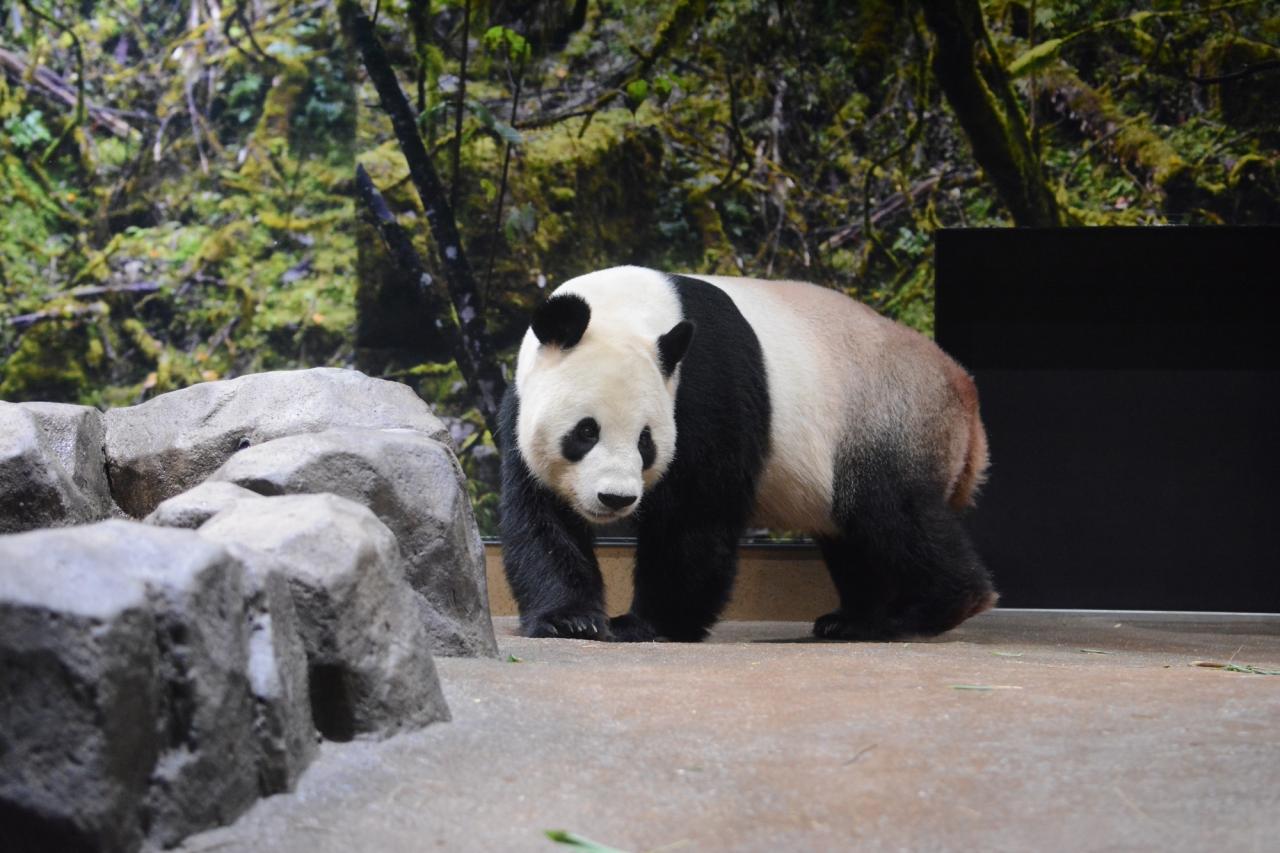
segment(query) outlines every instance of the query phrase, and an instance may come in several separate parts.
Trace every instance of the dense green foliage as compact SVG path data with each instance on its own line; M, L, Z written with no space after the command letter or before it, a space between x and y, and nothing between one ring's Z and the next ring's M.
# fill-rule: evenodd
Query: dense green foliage
M384 291L404 286L353 200L354 164L363 163L439 283L438 265L403 156L330 3L197 0L23 0L7 7L0 36L0 290L0 397L123 405L189 383L264 369L335 363L410 382L448 418L473 477L483 520L491 520L492 440L438 328L454 321L442 286L430 292L422 317L378 317ZM841 289L928 333L932 323L932 232L940 227L1010 225L1012 214L972 153L980 149L940 84L939 30L908 0L788 3L765 0L626 2L619 0L371 0L365 4L397 67L438 170L449 185L494 342L509 360L532 306L549 287L588 269L620 263L811 280ZM985 0L981 56L1005 136L1019 128L1061 221L1080 224L1280 222L1280 13L1268 2Z
M13 9L6 41L23 47L0 86L0 120L10 132L0 143L0 196L7 224L0 239L0 281L5 297L0 398L59 399L111 406L204 380L257 370L311 363L339 363L350 358L355 262L350 186L355 114L352 90L338 35L322 6L283 5L263 18L251 47L235 25L224 32L201 5L135 2L89 4L95 13L81 19L74 4L53 4L48 21L34 14L49 8L33 2ZM85 115L57 98L57 91L74 91L83 82ZM52 74L55 89L42 84L36 69Z

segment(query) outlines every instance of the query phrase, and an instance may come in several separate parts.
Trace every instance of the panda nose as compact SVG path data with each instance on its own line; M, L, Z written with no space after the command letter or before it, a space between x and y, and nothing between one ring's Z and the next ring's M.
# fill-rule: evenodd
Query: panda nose
M633 495L622 495L600 492L598 498L602 504L614 510L620 510L630 505L636 501L637 496Z

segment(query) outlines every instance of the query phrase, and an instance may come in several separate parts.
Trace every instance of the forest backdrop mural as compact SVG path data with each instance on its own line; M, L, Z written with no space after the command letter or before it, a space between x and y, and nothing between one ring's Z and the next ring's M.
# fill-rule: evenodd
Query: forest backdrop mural
M932 326L932 234L941 227L1252 224L1280 222L1280 10L1261 0L1213 3L1047 0L861 0L854 2L543 0L344 0L340 3L251 0L13 0L0 6L0 400L60 400L113 408L185 385L262 370L321 365L349 366L410 384L447 420L468 474L482 527L492 532L497 462L489 427L529 312L551 288L579 273L614 264L810 280L843 291L928 334ZM1206 282L1206 299L1231 300L1230 282Z

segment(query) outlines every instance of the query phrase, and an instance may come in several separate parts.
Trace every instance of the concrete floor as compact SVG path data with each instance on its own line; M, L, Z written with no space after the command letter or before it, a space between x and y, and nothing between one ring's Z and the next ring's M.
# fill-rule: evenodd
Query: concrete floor
M1280 671L1280 618L1005 611L986 613L939 640L921 643L848 645L805 642L807 623L724 623L708 644L631 646L514 637L514 619L498 619L503 661L440 659L438 665L455 721L379 743L326 744L295 793L262 801L235 825L188 839L188 851L540 851L569 850L546 839L543 830L562 829L629 851L806 850L1280 850L1280 678L1193 666L1192 661L1230 661Z

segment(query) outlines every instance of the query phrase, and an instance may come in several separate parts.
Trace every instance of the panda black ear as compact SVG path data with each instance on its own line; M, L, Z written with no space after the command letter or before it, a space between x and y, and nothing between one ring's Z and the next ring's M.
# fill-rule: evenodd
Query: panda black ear
M695 326L693 322L685 320L678 323L668 332L659 337L657 345L660 367L665 377L670 377L679 363L686 355L694 334Z
M544 345L557 345L566 349L573 347L581 340L590 320L590 309L588 303L578 295L565 294L552 297L542 304L535 313L532 322L532 329L539 342Z

